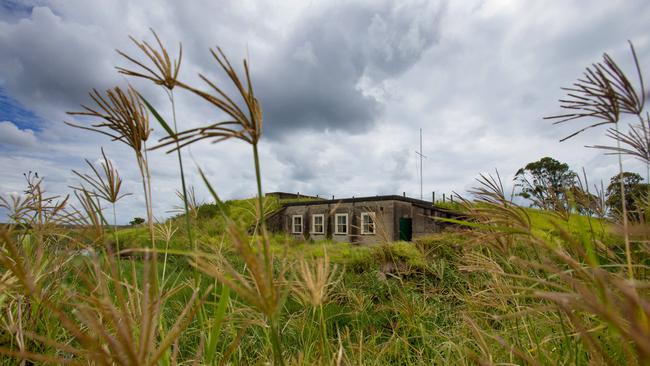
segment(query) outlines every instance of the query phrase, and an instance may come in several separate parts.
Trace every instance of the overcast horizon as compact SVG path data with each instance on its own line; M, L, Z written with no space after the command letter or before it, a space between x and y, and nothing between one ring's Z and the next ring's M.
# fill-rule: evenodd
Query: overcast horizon
M650 75L650 2L644 1L545 1L373 1L285 2L223 1L56 1L3 1L0 10L0 195L19 194L24 186L23 172L34 171L45 178L45 189L54 194L70 194L69 186L78 184L70 170L88 171L84 158L96 163L102 146L121 173L128 196L118 203L118 223L125 224L135 216L146 217L137 166L129 148L98 134L69 127L62 122L75 120L64 113L89 102L88 91L132 84L170 120L170 106L163 88L116 73L115 67L129 64L115 52L116 48L143 59L128 37L154 42L149 29L153 27L174 57L181 42L184 53L179 79L205 90L196 74L201 73L232 89L207 49L220 46L239 71L243 57L249 59L253 83L264 114L264 132L260 146L264 190L340 197L403 194L419 199L419 128L423 129L423 199L468 190L480 173L499 172L509 191L516 170L547 155L566 163L577 173L585 169L591 184L602 181L606 184L618 170L617 159L584 145L609 145L604 128L596 128L560 144L559 140L588 124L583 121L556 126L542 117L562 113L557 100L565 93L559 88L570 85L591 63L599 61L607 51L631 76L635 75L627 40L633 41L645 76ZM218 144L199 142L184 150L187 177L201 201L211 201L195 167L201 166L217 191L226 199L249 197L256 193L250 146L237 140ZM155 215L162 220L180 203L174 192L181 187L175 156L157 150L150 153ZM181 130L219 121L220 116L210 105L181 90L176 92L178 121ZM625 158L625 170L646 174L637 161ZM153 142L165 134L152 117ZM0 210L0 223L7 215Z

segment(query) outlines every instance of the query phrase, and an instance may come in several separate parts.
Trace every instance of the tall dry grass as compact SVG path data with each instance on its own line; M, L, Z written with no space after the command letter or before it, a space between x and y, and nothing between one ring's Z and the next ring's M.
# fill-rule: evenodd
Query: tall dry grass
M638 147L643 147L643 139L638 146L634 137L628 139L626 135L620 132L620 125L625 114L637 117L643 130L648 130L644 127L650 120L644 122L643 115L645 104L645 88L638 58L633 44L629 42L632 57L635 65L639 86L635 87L624 72L607 52L603 54L603 61L597 62L586 68L582 78L580 78L570 87L562 88L567 92L567 96L560 100L560 107L568 111L568 113L545 118L556 120L555 124L564 123L581 119L588 119L590 124L562 139L564 141L588 129L604 125L614 125L607 134L615 140L617 146L605 149L614 150L618 157L619 169L619 174L623 173L622 155L631 152L621 147L621 143L631 144L632 148L638 152ZM629 219L625 200L621 200L621 208L629 277L633 278L633 273L628 223ZM622 179L620 185L621 197L625 197L625 187ZM632 129L630 133L634 136L636 130ZM650 165L647 166L650 173Z
M566 201L555 204L552 232L540 231L533 226L529 211L516 205L504 192L498 172L496 176L481 176L478 187L470 192L475 199L462 201L468 220L460 223L477 228L472 233L481 243L480 249L465 255L463 271L485 273L489 281L471 292L480 294L470 307L465 319L476 341L475 348L467 351L478 364L493 364L496 360L493 344L507 351L515 362L534 364L575 363L606 364L648 364L650 360L650 308L647 272L648 246L631 240L628 212L624 202L621 209L622 247L616 242L609 242L595 230L590 219L590 237L580 237L570 230L570 213L576 210L576 199L591 201L582 203L583 207L593 207L592 213L604 217L603 200L588 194L577 198L571 194L564 195ZM567 97L560 104L568 113L550 118L562 123L580 119L591 119L590 124L562 140L566 140L588 129L602 125L614 125L606 134L616 142L616 147L595 146L615 153L619 160L619 168L622 173L622 154L636 156L648 164L646 157L649 119L643 116L645 100L643 80L635 50L630 44L639 82L638 90L609 55L605 54L602 61L587 68L583 77L566 89ZM558 347L569 349L570 358L561 360L544 345L558 340ZM624 115L636 115L640 124L630 126L630 133L621 133ZM540 339L536 331L546 323L547 328L557 328L561 333L554 338L547 336ZM621 183L621 193L624 198L625 190ZM495 309L486 313L485 308ZM564 199L558 195L555 200Z
M158 290L153 255L142 261L143 270L137 270L135 260L130 261L130 272L119 266L112 248L106 244L104 230L83 230L88 227L101 227L102 213L94 195L85 190L77 195L83 210L66 208L67 199L54 202L45 193L42 180L29 180L23 203L4 207L10 210L13 222L0 228L0 260L5 285L3 311L9 320L2 325L15 341L8 347L0 346L0 353L20 359L53 364L87 364L152 365L169 359L171 347L188 325L205 298L195 288L191 298L168 328L162 330L160 318L167 297L188 286L182 282L163 292ZM73 224L82 231L62 227L60 223Z
M124 143L133 150L141 176L147 216L147 223L149 230L151 245L155 246L154 221L152 207L151 184L151 176L148 163L146 142L150 136L149 116L136 90L132 86L125 91L118 87L106 91L105 95L100 94L96 89L89 94L96 106L92 108L82 104L83 111L77 112L67 112L71 115L87 117L97 121L89 126L66 122L68 125L98 133L110 137L112 141L118 141Z

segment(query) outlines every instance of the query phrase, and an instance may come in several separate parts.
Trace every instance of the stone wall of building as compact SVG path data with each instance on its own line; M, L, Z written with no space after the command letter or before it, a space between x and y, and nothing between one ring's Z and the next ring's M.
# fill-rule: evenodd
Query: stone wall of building
M311 240L319 240L328 238L340 242L363 243L373 243L394 240L395 224L393 220L393 214L395 201L387 200L374 202L352 202L286 206L282 214L282 230L298 239ZM362 233L361 226L361 214L366 212L375 213L375 234ZM335 223L337 214L347 214L348 220L348 232L344 234L336 232ZM324 214L324 234L314 233L312 229L312 216ZM302 234L293 234L292 225L292 219L295 214L303 216Z
M413 238L426 235L431 233L438 232L439 228L437 222L432 218L434 213L432 209L428 209L421 207L417 206L413 206Z
M421 236L440 231L445 224L432 218L436 216L449 217L449 212L398 198L390 199L381 197L376 200L370 200L366 197L362 200L346 199L342 201L326 201L322 203L311 202L303 204L293 203L286 206L279 212L269 217L268 222L269 228L275 232L284 232L298 240L318 240L329 239L339 242L362 243L374 243L400 240L400 218L411 218L412 238L416 238ZM375 217L375 234L361 233L361 215L365 212L373 213ZM336 214L346 214L348 218L348 233L337 233L335 228ZM313 215L323 215L323 233L316 233L313 229ZM292 233L292 219L294 215L302 216L302 233Z

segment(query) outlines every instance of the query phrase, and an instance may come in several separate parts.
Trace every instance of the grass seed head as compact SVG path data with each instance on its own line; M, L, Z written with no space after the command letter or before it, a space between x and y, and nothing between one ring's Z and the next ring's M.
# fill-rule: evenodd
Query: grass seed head
M637 56L632 43L629 44L636 67L641 92L639 93L624 73L616 63L607 53L603 54L603 61L593 64L585 69L583 77L574 82L572 86L563 88L567 93L566 97L560 100L560 107L568 111L567 113L553 116L545 117L545 119L555 120L555 124L586 118L594 119L596 122L571 134L559 141L567 140L588 129L602 125L618 123L621 113L625 113L638 115L642 111L645 101L645 94L643 80Z
M74 170L71 171L94 189L92 194L110 203L115 203L122 198L130 194L131 193L120 193L122 185L122 180L117 170L107 157L102 147L101 151L103 159L101 163L101 173L90 161L86 159L87 165L91 168L93 175L80 173ZM83 185L80 187L70 187L76 190L85 190Z
M254 94L247 61L243 61L245 78L243 82L220 48L210 50L211 54L236 88L243 102L243 107L232 99L216 84L200 73L200 78L213 90L214 95L178 81L177 85L189 91L202 98L223 112L229 117L225 120L202 127L186 130L174 135L163 138L160 145L154 148L164 147L170 145L174 146L170 151L176 150L200 140L208 139L214 144L232 138L237 138L256 146L262 134L262 113L261 106Z
M261 244L254 246L250 243L251 239L243 230L233 223L229 222L226 229L237 253L246 265L246 274L239 273L228 260L224 258L219 262L215 263L199 257L196 262L198 269L224 283L234 291L246 302L269 319L274 319L280 310L284 300L286 292L285 267L281 266L279 273L275 274L272 257L268 262L259 249ZM253 241L258 241L263 239L254 236Z
M124 92L119 86L109 90L103 95L94 89L89 95L96 104L95 108L82 105L83 111L77 112L68 112L69 115L90 117L100 121L88 126L84 126L66 122L68 125L96 132L111 137L113 141L119 141L125 143L138 154L143 154L145 143L149 137L151 130L149 126L149 116L135 89L130 86Z
M296 271L296 278L293 285L293 290L295 294L304 304L308 304L314 307L320 306L328 299L331 289L337 284L341 277L336 265L331 265L326 251L323 256L311 261L309 261L302 257L298 260Z
M176 85L182 59L183 51L181 42L179 45L179 51L178 58L172 61L166 49L158 36L154 30L150 29L156 40L158 50L145 41L140 42L131 36L129 37L136 46L143 52L145 56L154 66L148 66L123 52L117 49L118 53L132 63L139 67L143 71L137 71L121 67L116 67L120 74L142 78L153 81L156 84L161 85L170 90L172 90Z

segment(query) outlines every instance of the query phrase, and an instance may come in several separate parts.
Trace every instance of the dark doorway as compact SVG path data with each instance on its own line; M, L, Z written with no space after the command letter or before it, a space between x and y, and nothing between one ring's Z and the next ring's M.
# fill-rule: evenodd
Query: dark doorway
M412 219L410 218L400 218L399 221L399 240L404 241L411 241L412 239Z

